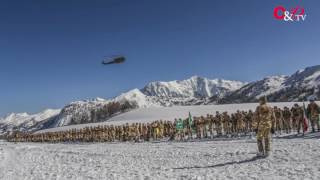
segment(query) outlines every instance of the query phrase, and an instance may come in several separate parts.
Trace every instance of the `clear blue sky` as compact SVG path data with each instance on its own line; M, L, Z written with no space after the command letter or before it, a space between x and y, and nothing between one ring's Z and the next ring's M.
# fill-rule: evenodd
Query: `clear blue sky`
M158 80L186 79L193 75L204 76L210 78L222 78L235 80L248 81L258 80L267 75L290 74L303 67L319 64L320 50L320 0L180 0L36 0L0 0L0 117L10 112L37 112L47 108L60 108L72 101L97 97L110 98L133 88L141 88L148 82ZM302 6L306 9L307 17L306 21L301 23L289 23L278 21L273 18L273 8L278 5L283 5L287 7ZM125 64L105 67L100 64L104 55L123 54L129 58Z

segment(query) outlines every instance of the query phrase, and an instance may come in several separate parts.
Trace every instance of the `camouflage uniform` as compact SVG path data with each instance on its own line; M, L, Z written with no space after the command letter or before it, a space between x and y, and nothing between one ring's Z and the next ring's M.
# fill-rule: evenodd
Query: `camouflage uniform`
M206 134L205 129L206 131L205 124L205 120L203 116L200 117L200 123L199 121L200 125L200 134L201 138L205 138L206 136Z
M196 134L197 138L199 138L200 140L201 136L201 119L199 118L198 118L194 119L194 121L196 130Z
M214 136L213 131L214 123L214 119L213 115L209 115L208 119L209 117L209 130L211 138L213 138L213 134Z
M150 141L152 134L152 127L150 123L147 123L147 129L146 127L147 132L146 137L147 135L147 140Z
M283 117L282 110L276 106L274 108L274 112L276 120L275 121L275 126L276 124L275 130L281 134L281 130L283 129Z
M291 111L292 113L293 123L294 125L297 130L298 134L300 133L300 128L302 127L303 130L303 117L304 111L302 107L301 107L297 104L296 104L292 107Z
M128 131L130 130L129 125L127 122L126 125L124 127L124 141L128 141L129 139L130 132Z
M238 110L235 116L236 116L237 126L236 128L238 133L242 133L244 128L244 124L243 117L242 113Z
M260 105L256 108L256 112L258 120L257 129L257 137L258 151L259 151L258 155L269 155L271 149L270 140L271 136L270 135L270 131L272 127L273 124L274 116L272 108L267 105L267 102L266 97L262 97L261 99L260 97ZM264 140L264 145L263 143Z
M222 125L221 116L219 112L217 110L215 118L215 126L217 133L218 136L222 135Z
M254 117L252 110L248 110L250 111L246 114L246 120L247 126L246 124L247 128L247 132L252 132L253 128L252 129L253 123L253 118L254 120L253 116Z
M155 121L157 122L154 122L151 124L152 128L153 140L158 140L159 134L159 130L160 132L159 127L158 121Z
M169 121L168 124L169 122L170 133L170 137L172 141L175 137L176 129L176 128L175 124Z
M307 109L308 115L310 119L312 128L312 132L315 132L315 127L316 125L319 132L320 130L319 117L320 111L319 106L313 101L311 101L310 104L309 104Z
M205 128L206 126L205 131L207 137L208 137L210 133L210 137L211 136L212 126L210 116L208 113L207 116L205 118Z
M237 134L237 120L235 115L234 112L231 116L232 129L231 127L232 131L232 134L235 135Z
M223 129L225 134L230 134L231 133L230 128L230 124L229 126L230 121L230 117L227 112L224 112L222 116L223 124Z
M164 136L164 124L162 120L161 119L158 125L159 131L159 135L158 135L161 140Z
M292 125L291 120L291 112L288 107L284 107L283 113L284 129L286 132L287 133L291 132Z

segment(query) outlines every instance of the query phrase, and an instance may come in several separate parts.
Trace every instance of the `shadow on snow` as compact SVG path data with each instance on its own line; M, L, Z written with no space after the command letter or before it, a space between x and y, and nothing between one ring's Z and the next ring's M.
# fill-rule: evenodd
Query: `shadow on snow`
M298 134L294 134L280 137L273 137L276 139L320 139L320 132L315 132L317 133L308 133L303 136L302 134L296 135Z
M183 167L173 168L171 169L177 170L194 169L199 169L210 168L223 167L229 165L241 164L253 162L259 159L262 159L256 156L255 156L253 157L252 158L240 161L235 161L223 163L213 165L205 166L199 166Z

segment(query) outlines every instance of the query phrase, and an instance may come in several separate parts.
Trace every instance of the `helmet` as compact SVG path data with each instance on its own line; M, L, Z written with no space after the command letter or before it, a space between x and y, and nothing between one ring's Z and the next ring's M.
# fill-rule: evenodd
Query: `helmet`
M267 97L265 96L263 96L259 98L260 105L261 104L266 104L267 102Z

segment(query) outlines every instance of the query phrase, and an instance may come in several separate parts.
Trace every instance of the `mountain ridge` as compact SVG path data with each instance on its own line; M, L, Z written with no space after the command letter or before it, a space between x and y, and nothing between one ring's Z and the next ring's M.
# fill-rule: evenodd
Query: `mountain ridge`
M248 83L244 82L219 79L210 79L197 76L193 76L185 80L163 81L156 81L148 83L141 89L136 88L110 99L97 98L86 100L71 102L59 110L55 110L50 116L41 115L41 113L30 115L26 113L15 113L0 119L0 128L14 130L33 130L64 126L75 124L91 123L105 121L117 115L137 108L160 107L191 105L222 104L229 103L239 103L256 102L262 96L268 96L269 100L274 102L289 101L298 101L320 97L320 65L305 68L297 71L291 75L286 75L268 76L262 79ZM19 121L19 123L12 123Z

